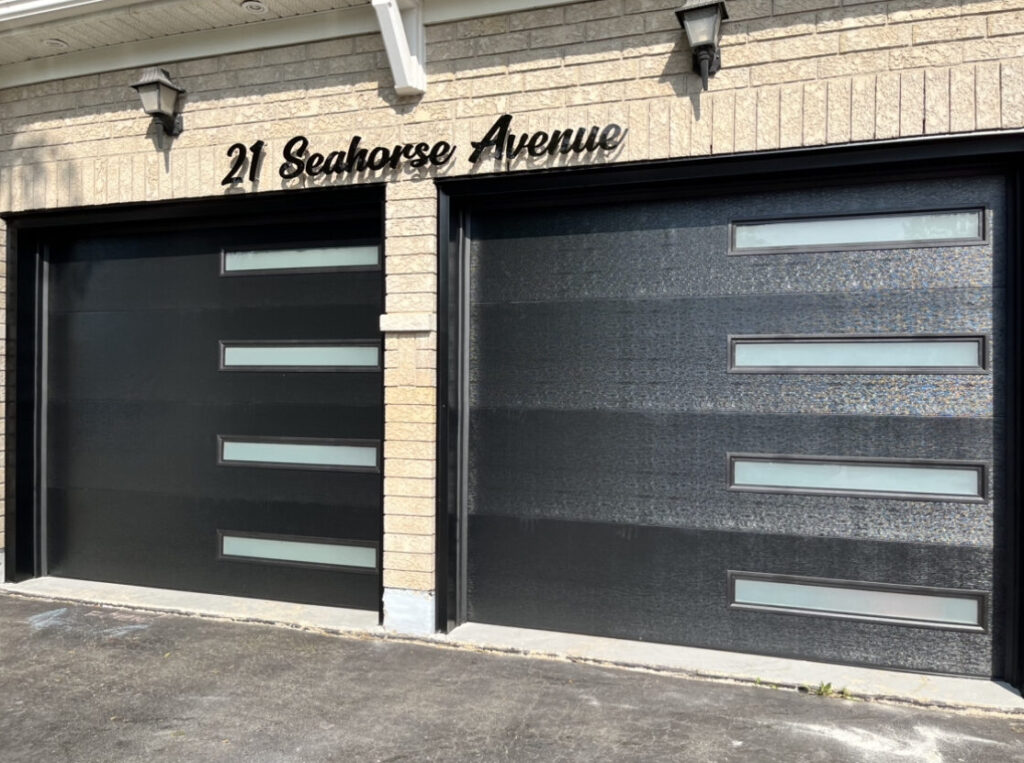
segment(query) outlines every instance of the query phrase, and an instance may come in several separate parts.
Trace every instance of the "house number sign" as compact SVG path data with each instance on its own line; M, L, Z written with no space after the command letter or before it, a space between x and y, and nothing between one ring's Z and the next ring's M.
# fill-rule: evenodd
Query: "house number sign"
M440 167L449 163L454 156L457 147L445 141L409 143L387 146L363 146L361 136L354 136L344 150L331 150L325 153L313 152L308 137L297 135L283 146L278 174L283 179L339 175L398 168L403 165L416 169L428 166ZM488 158L512 160L521 155L538 157L611 151L623 143L628 131L613 122L601 128L597 126L559 129L550 132L516 133L511 129L512 115L501 115L478 141L471 141L472 151L468 159L474 165ZM258 181L267 145L262 139L247 146L241 142L233 144L226 152L232 164L220 184L227 185Z

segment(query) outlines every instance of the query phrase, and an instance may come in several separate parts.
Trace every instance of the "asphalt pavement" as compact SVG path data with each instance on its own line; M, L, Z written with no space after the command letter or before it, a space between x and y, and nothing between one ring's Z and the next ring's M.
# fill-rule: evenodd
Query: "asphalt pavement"
M443 647L370 636L339 636L273 626L43 600L0 593L0 759L6 763L121 761L516 761L758 761L888 761L1024 761L1024 716L981 715L863 701L831 696L754 686L697 681L672 675Z

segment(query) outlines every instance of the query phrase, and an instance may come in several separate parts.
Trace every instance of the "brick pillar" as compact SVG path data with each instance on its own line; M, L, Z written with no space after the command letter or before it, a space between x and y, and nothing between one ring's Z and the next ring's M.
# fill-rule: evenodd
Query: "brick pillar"
M384 548L383 558L384 628L398 632L423 634L435 631L435 557L437 294L436 189L431 179L393 182L387 186L385 258L386 292L385 313L380 320L385 337Z

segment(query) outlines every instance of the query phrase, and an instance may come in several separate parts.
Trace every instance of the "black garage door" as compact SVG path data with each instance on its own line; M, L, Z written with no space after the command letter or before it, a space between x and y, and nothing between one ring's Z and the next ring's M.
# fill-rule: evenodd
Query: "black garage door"
M1005 189L1001 178L972 177L810 188L716 197L472 212L470 258L467 618L478 621L726 649L941 672L989 675L1000 662L1001 580L994 572L993 539L1002 506L1000 417Z
M59 576L374 609L379 608L381 516L382 364L378 322L382 306L380 223L376 213L355 219L286 219L279 222L148 230L93 229L49 239L46 318L45 461L45 571Z

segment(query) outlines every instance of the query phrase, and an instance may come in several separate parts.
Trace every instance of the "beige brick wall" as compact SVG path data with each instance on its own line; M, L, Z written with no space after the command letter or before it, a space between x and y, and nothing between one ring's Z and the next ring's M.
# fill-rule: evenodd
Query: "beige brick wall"
M470 146L503 113L513 113L516 132L616 122L629 127L629 138L614 154L581 161L627 161L728 153L1024 126L1024 0L728 0L731 19L724 27L723 70L712 79L710 92L702 94L673 11L679 0L597 0L428 27L428 92L421 101L396 99L378 34L165 65L188 92L184 132L168 150L154 137L130 87L138 71L119 71L0 91L0 212L221 195L228 145L265 139L269 154L259 187L243 186L246 192L302 187L310 181L280 181L275 172L283 142L295 134L308 135L315 150L342 149L356 132L369 144L446 139L459 145L455 160L441 175L512 171L580 163L578 156L467 164ZM388 180L386 234L387 332L385 360L386 410L384 583L390 587L427 591L433 588L437 244L434 188L430 175L404 170L336 181Z

